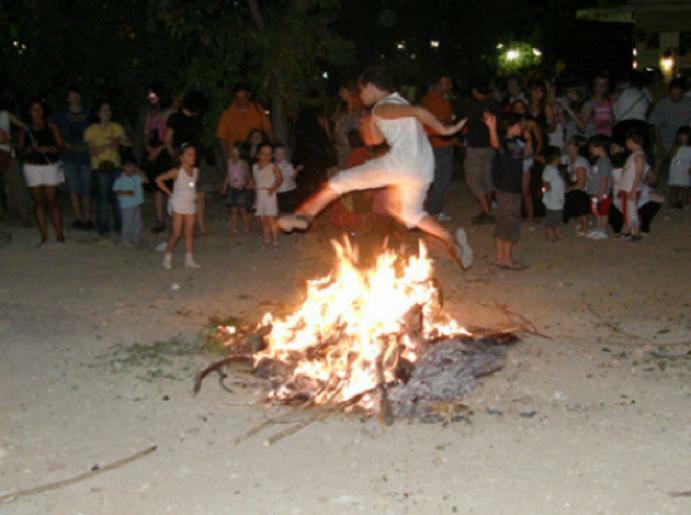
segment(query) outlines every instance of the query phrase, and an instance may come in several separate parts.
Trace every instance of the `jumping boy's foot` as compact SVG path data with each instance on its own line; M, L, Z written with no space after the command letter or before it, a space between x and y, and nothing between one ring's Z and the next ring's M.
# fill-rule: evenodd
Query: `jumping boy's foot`
M292 232L295 230L304 231L308 229L312 221L312 217L295 213L291 213L289 214L281 215L278 219L278 224L282 231L288 233Z
M473 263L473 251L468 243L466 234L464 228L458 228L455 233L454 237L454 241L452 244L452 252L454 259L458 261L461 266L464 270L468 269Z

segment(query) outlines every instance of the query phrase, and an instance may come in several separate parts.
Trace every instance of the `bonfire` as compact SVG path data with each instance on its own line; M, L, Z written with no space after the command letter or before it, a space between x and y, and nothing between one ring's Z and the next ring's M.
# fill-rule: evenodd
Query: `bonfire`
M408 255L384 247L371 266L362 266L357 250L347 238L340 242L332 242L336 257L336 266L331 274L307 282L305 298L295 310L283 317L267 312L261 322L251 333L234 325L218 327L214 337L222 339L229 357L211 365L198 375L195 391L199 389L202 379L212 371L218 371L232 361L247 360L255 374L267 380L267 401L321 408L320 413L330 410L350 411L383 417L389 422L396 416L429 416L436 413L440 403L455 403L474 387L476 378L498 370L504 364L505 344L515 339L507 330L472 334L444 310L442 288L434 276L433 262L421 240L416 254Z

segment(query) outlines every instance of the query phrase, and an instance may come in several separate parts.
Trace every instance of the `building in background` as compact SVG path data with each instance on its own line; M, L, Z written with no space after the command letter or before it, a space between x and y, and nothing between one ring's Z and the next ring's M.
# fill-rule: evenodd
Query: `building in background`
M691 0L631 0L617 5L577 10L577 19L598 22L632 24L633 30L632 66L636 69L658 68L668 80L677 74L688 74L691 70Z

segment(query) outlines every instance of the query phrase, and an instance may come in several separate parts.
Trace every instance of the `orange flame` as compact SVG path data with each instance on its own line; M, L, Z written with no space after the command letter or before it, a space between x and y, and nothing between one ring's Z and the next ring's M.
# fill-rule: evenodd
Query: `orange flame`
M300 393L306 394L316 403L346 401L381 384L396 381L396 371L401 358L414 364L425 342L448 336L469 333L441 310L439 291L433 279L433 267L424 243L420 241L418 254L403 259L390 249L382 252L370 269L358 268L358 253L347 238L342 243L332 242L337 255L337 267L333 274L308 282L306 299L295 312L283 318L276 318L270 313L265 314L262 323L273 327L266 339L267 348L253 356L255 368L266 359L285 365L290 374L275 385L269 396L273 400L292 400ZM405 323L417 308L422 319L417 335Z

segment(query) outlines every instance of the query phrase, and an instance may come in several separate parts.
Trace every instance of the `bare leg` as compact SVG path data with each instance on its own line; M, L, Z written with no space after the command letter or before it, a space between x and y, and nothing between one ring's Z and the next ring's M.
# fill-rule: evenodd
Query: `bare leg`
M239 208L235 207L231 207L230 210L230 232L233 233L237 233L238 231L238 212Z
M308 199L305 203L296 210L296 214L307 216L313 218L329 204L341 196L341 194L337 192L327 185L314 195Z
M193 251L194 234L195 222L196 215L192 214L186 214L181 217L183 219L182 223L184 236L184 247L186 255L191 255Z
M45 198L52 222L58 241L64 241L64 236L61 212L57 198L57 188L53 186L45 186Z
M196 197L196 222L199 229L201 235L208 235L209 233L205 226L204 218L205 216L205 194L202 192L197 192Z
M157 224L161 227L165 225L165 196L163 192L157 189L154 193L154 201L155 213Z
M271 233L273 243L274 247L279 245L278 238L278 232L279 230L278 225L277 218L272 216L273 217L268 217Z
M83 220L82 212L80 206L80 195L74 191L69 194L70 204L74 215L77 220Z
M426 214L417 222L417 228L441 240L450 252L451 256L463 269L467 269L472 265L473 259L473 252L467 241L467 237L465 231L461 228L456 229L455 238L432 216Z
M491 203L490 194L486 193L479 196L477 200L483 213L490 215L491 213Z
M431 215L426 215L418 222L417 227L421 230L439 239L448 247L452 244L452 238L450 233L435 219Z
M522 179L522 187L523 203L525 207L526 213L526 217L527 221L531 223L533 222L534 214L532 197L530 189L530 183L531 179L530 172L526 171L527 172L523 172Z
M262 224L263 242L265 244L269 244L271 240L270 229L270 224L269 217L265 216L260 216L261 226Z
M86 223L91 223L91 195L80 195L81 205L81 220Z
M495 246L496 252L495 263L498 264L504 264L505 260L503 254L503 248L501 240L499 238L495 238Z
M184 215L173 213L171 232L169 237L167 246L166 250L166 254L172 254L173 251L178 241L182 235Z
M247 212L245 209L241 209L241 216L243 221L244 229L246 234L251 234L252 217L251 213Z
M43 186L29 188L30 189L34 203L35 214L39 231L40 231L42 243L46 242L48 238L45 214L46 204L44 188Z

